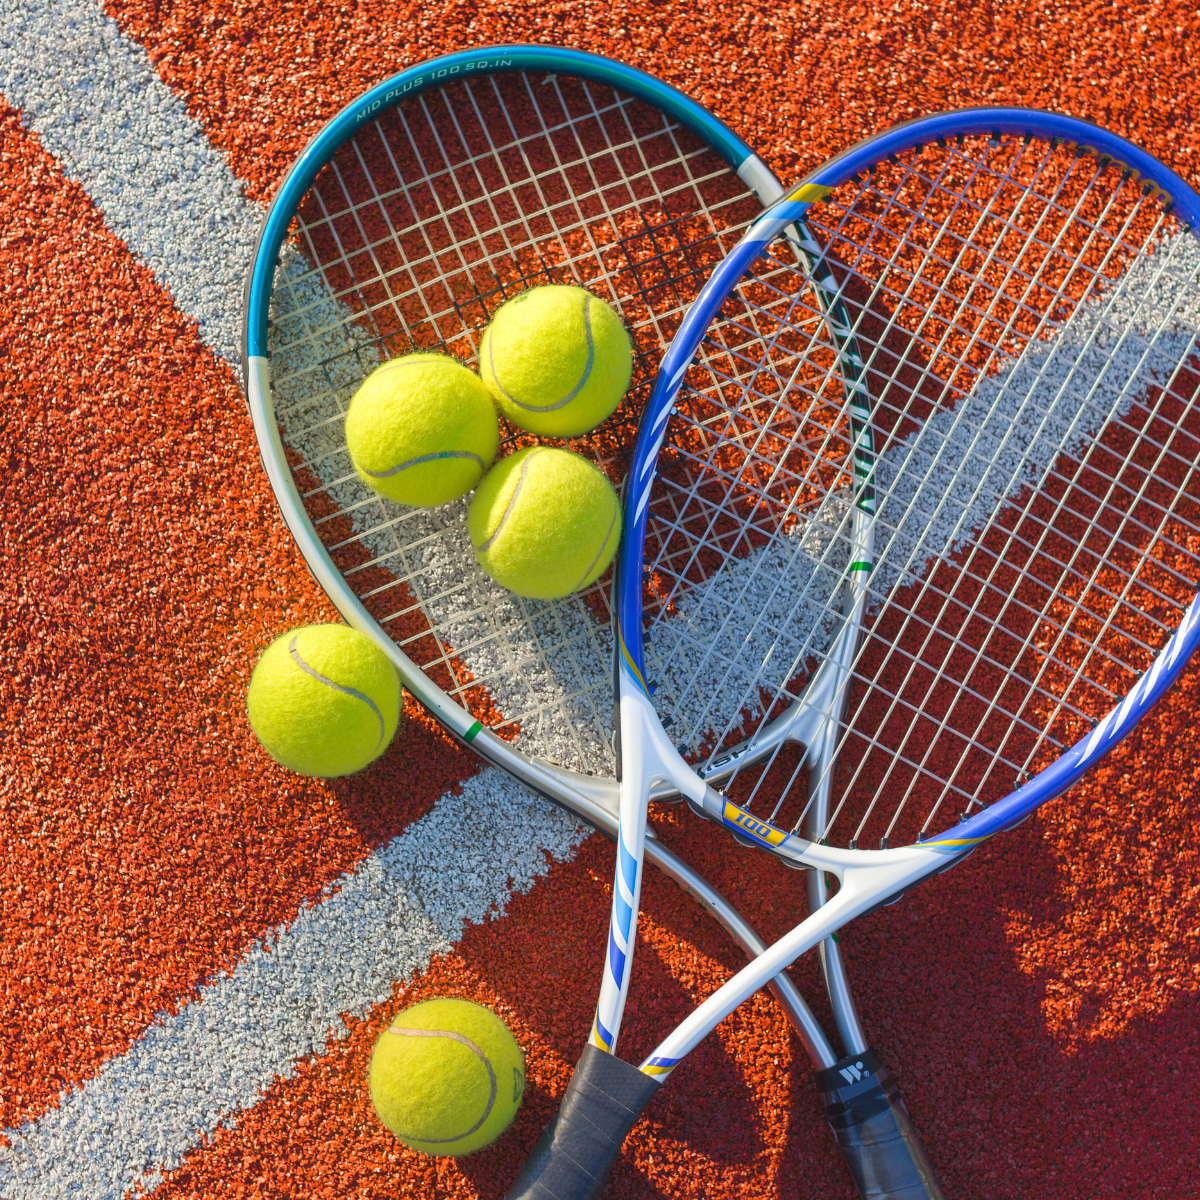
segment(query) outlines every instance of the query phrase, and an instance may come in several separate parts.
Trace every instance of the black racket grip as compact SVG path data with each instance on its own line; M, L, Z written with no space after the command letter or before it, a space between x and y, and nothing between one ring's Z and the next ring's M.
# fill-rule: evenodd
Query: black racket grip
M588 1043L584 1049L555 1118L539 1138L507 1195L507 1200L594 1200L601 1195L624 1139L660 1085L635 1067Z
M826 1103L825 1113L861 1197L865 1200L946 1200L893 1077L874 1051L868 1050L861 1054L847 1057L830 1068L815 1073L815 1079Z

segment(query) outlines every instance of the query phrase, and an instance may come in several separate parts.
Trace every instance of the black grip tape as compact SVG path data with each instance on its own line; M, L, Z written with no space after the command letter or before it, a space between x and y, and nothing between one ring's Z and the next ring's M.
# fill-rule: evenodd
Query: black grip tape
M640 1070L589 1043L579 1060L557 1114L537 1142L507 1195L507 1200L593 1200L601 1194L624 1139L660 1085Z
M946 1200L892 1075L872 1050L850 1056L814 1076L824 1099L826 1116L860 1194L865 1200Z

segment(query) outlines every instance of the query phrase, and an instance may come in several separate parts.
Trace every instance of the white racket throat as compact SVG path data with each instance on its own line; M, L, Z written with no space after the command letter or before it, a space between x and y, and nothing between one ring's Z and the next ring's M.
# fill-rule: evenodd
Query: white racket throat
M614 1054L630 982L642 875L639 864L647 831L647 805L657 786L660 796L682 795L695 811L795 865L826 873L838 879L838 891L701 1007L660 1048L660 1053L680 1059L705 1036L705 1022L722 1006L736 1007L796 959L865 911L894 901L911 886L944 869L972 847L944 841L872 851L850 850L822 844L764 823L723 796L693 770L668 738L649 697L629 671L619 673L622 771L617 886L624 902L615 925L590 1040L598 1048ZM847 621L820 671L814 675L804 695L756 741L729 752L743 759L762 758L786 738L804 743L817 773L830 757L857 635L854 620ZM714 773L729 765L719 757L713 760Z

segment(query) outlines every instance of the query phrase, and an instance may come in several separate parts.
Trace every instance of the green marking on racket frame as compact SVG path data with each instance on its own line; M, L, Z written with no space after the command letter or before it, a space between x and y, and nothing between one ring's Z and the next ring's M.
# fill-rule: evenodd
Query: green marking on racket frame
M464 735L464 741L469 745L482 729L483 727L481 723L476 721Z

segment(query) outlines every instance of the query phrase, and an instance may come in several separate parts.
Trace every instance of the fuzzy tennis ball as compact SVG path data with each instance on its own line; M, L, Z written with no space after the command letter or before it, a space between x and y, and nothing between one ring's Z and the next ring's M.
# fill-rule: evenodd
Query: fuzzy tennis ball
M615 492L603 472L579 455L560 449L537 446L518 451L497 463L479 486L468 510L468 532L482 568L501 585L524 597L553 600L580 589L600 576L614 556L621 534L621 507Z
M447 355L418 353L390 360L373 371L353 396L345 422L346 443L355 469L364 483L391 500L411 506L428 507L444 504L465 494L480 481L495 458L499 442L498 419L488 391L475 374Z
M332 778L359 772L386 750L401 718L401 690L398 676L388 657L369 637L342 625L324 624L300 627L277 638L264 651L252 673L247 695L247 713L253 730L269 755L282 765L303 775Z
M377 1117L396 1137L410 1147L431 1155L462 1156L490 1144L510 1126L520 1105L525 1083L524 1060L521 1048L502 1020L488 1009L462 999L439 998L423 1001L399 1013L378 1040L369 1065L369 1089Z
M482 379L502 412L515 424L538 435L567 438L590 431L614 411L631 382L632 352L630 339L619 317L608 305L582 288L551 285L523 291L498 309L483 336L480 351L480 370Z

